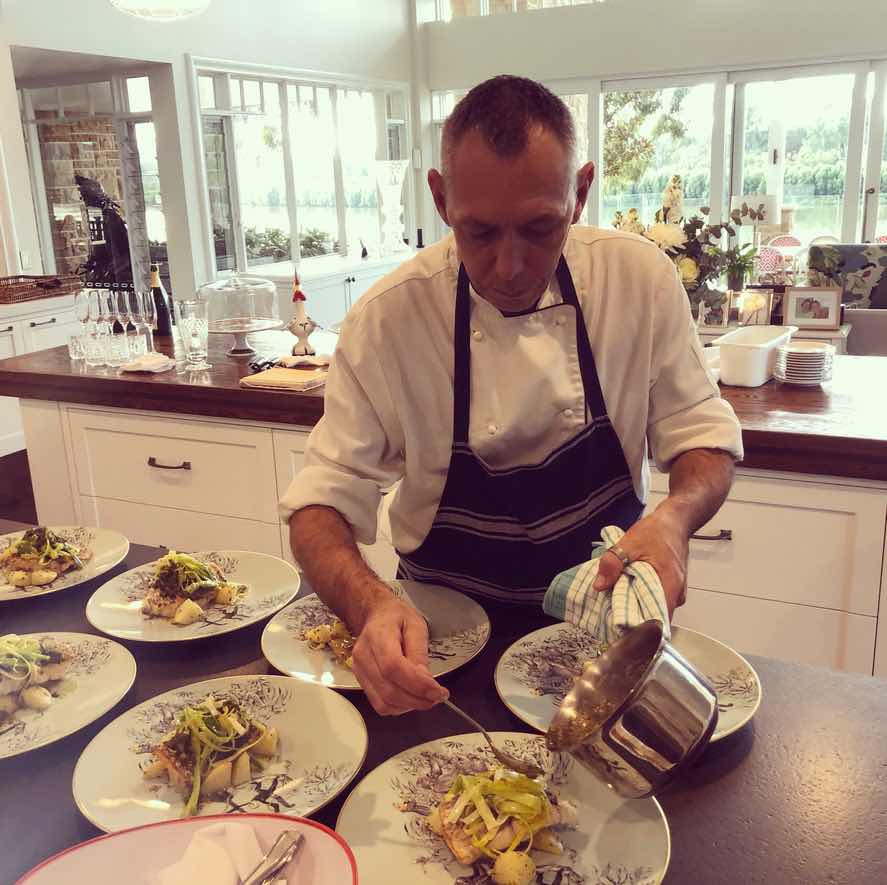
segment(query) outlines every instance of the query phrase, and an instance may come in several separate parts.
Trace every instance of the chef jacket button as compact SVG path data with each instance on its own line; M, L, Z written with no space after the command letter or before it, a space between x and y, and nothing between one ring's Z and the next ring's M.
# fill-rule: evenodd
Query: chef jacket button
M491 435L495 435L498 430L498 426L494 423L490 422L487 427L488 433Z
M573 417L574 413L573 409L569 408L565 408L562 413L564 417L568 419Z
M478 341L482 341L484 336L482 331L476 329L472 333L473 338Z

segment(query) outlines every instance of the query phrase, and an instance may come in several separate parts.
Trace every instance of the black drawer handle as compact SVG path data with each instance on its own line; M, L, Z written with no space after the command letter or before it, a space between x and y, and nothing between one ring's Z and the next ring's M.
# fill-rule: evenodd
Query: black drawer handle
M57 318L54 317L48 320L39 322L30 321L30 328L35 328L41 326L49 325L57 323Z
M11 324L10 326L9 326L1 332L6 333L13 332L14 328Z
M184 461L180 464L176 465L167 465L158 463L155 457L152 456L148 458L147 463L149 467L167 470L184 470L191 471L192 466L190 461Z
M722 529L716 534L711 535L697 534L690 535L691 539L705 541L731 541L733 537L732 530L726 529Z

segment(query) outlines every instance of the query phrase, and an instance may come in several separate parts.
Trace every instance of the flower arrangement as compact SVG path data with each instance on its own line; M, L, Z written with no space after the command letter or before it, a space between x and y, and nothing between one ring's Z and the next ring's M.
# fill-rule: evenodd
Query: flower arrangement
M636 209L630 209L625 216L617 211L612 223L615 228L642 235L654 242L673 260L691 303L695 306L703 299L711 307L710 298L725 300L726 294L710 290L706 284L732 267L740 255L743 263L748 257L747 246L725 250L720 247L724 233L732 237L745 220L755 222L763 220L765 212L763 203L756 207L745 204L731 212L728 220L712 223L708 218L710 207L701 207L700 214L684 219L680 175L672 178L663 195L663 204L651 225L644 226Z

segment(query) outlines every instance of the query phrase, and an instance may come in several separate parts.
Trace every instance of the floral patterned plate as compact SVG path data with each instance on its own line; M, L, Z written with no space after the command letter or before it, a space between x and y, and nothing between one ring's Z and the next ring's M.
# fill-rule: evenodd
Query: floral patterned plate
M558 623L535 631L521 638L506 650L498 662L494 676L497 692L504 703L519 719L540 731L546 731L554 713L570 686L569 677L551 663L577 672L585 661L601 651L597 640L585 631L567 623ZM760 705L762 694L760 680L748 661L728 646L704 634L673 624L671 644L711 681L717 692L719 704L719 721L711 740L717 741L738 730L752 718Z
M136 677L136 663L131 653L116 642L89 634L61 632L21 634L27 638L52 639L54 644L64 649L70 662L65 678L53 688L55 699L46 711L18 710L12 718L0 722L0 759L18 755L57 741L88 725L113 708L128 692Z
M490 635L490 621L484 609L468 596L448 588L411 581L390 581L389 584L397 595L407 598L427 619L429 626L429 670L435 677L448 673L471 660L485 647ZM336 662L328 649L317 649L301 638L306 629L334 621L335 616L314 593L296 601L275 616L265 628L262 638L262 651L271 664L280 671L304 680L340 689L360 689L359 683L349 668Z
M4 582L4 574L0 570L0 602L20 600L56 592L79 585L107 572L124 560L129 551L129 541L118 532L102 528L75 526L50 526L51 530L66 540L87 547L92 553L91 558L85 562L83 569L72 569L59 577L49 585L38 587L16 587ZM20 531L0 535L0 551L5 550L11 542L19 540L25 532Z
M396 755L368 774L350 793L338 817L336 829L346 839L355 854L361 885L388 885L394 881L433 885L490 885L488 861L477 862L472 869L456 862L442 840L425 825L424 815L440 801L458 773L486 771L496 764L480 734L467 734L425 743ZM536 762L548 770L548 785L563 799L570 799L578 805L579 824L559 833L566 848L561 856L532 852L537 865L536 885L614 885L659 885L666 873L670 856L670 834L664 814L655 798L624 801L567 754L552 759L541 737L511 732L493 732L494 740L509 752Z
M242 676L211 679L169 691L126 711L98 734L83 751L73 773L73 796L80 812L106 833L183 816L184 800L180 792L159 780L144 780L140 767L149 749L170 731L181 708L199 702L210 694L231 694L253 718L279 730L279 754L250 781L230 789L220 797L201 801L197 815L244 812L306 816L319 809L344 790L360 769L366 754L368 739L365 724L359 712L348 700L334 691L283 676Z
M291 564L271 555L246 551L195 552L196 558L216 562L230 580L247 585L247 592L238 603L230 606L213 606L206 610L202 619L190 625L181 626L163 618L149 618L142 615L141 604L153 577L156 563L139 566L113 578L98 589L87 602L86 617L95 628L108 635L132 641L155 642L187 641L227 633L255 623L277 612L297 595L300 582L299 573Z

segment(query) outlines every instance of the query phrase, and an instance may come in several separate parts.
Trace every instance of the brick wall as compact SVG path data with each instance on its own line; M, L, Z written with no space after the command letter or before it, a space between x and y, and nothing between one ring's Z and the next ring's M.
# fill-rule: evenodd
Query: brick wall
M38 124L37 129L41 150L47 199L50 207L53 244L58 273L73 273L89 254L88 231L85 210L73 175L79 174L99 181L104 189L115 201L122 203L122 188L120 156L117 138L111 120L85 119L68 122L57 121Z

